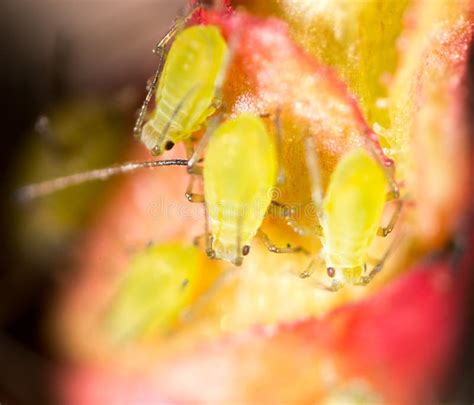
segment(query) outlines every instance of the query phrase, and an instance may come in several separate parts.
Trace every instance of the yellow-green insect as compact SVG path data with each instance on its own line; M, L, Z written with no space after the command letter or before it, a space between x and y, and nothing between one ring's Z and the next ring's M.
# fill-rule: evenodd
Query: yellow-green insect
M243 259L249 252L251 241L257 234L269 250L276 253L286 253L302 251L302 248L288 246L284 248L277 248L259 228L272 201L272 193L277 182L278 166L278 156L274 142L261 118L249 113L243 113L220 124L210 136L206 151L203 170L204 196L195 195L188 190L188 200L195 202L205 202L210 220L210 233L208 237L208 255L213 258L226 260L237 265L242 264Z
M212 247L216 257L240 264L243 257L248 251L252 239L256 234L270 205L272 191L275 186L277 175L277 154L272 140L260 118L247 114L242 114L236 118L225 122L214 132L207 148L204 166L204 188L206 205L209 213L212 238Z
M228 50L225 40L216 26L193 26L185 29L176 36L167 56L162 69L166 45L175 34L177 28L172 28L157 46L156 51L161 57L160 67L156 73L142 108L135 127L135 132L153 155L159 155L173 147L176 143L187 139L204 124L208 117L213 114L220 103L219 97L220 87L226 70ZM142 127L143 119L159 78L159 83L156 93L156 105L149 120Z
M366 149L358 148L347 153L340 161L331 176L325 197L318 195L313 196L318 208L318 215L321 229L320 236L322 244L321 257L326 265L328 276L333 278L332 289L337 289L347 282L354 284L367 284L377 272L381 270L386 256L375 266L369 274L365 274L368 260L368 251L376 235L387 236L392 230L396 222L401 206L401 201L388 226L384 228L380 227L385 204L389 195L398 199L398 190L390 181L381 164ZM387 192L392 185L392 192ZM315 165L313 160L309 165ZM308 276L307 272L302 276Z
M204 265L203 256L196 247L183 245L176 243L168 243L160 245L154 245L136 254L130 262L115 295L106 311L104 322L107 331L116 343L124 343L132 340L166 334L176 326L182 319L185 312L202 292L206 290L209 285L217 275L214 269L207 268L207 272L202 272Z
M154 246L138 254L131 262L129 267L107 314L107 326L116 337L118 341L127 340L136 336L152 334L159 330L172 326L177 320L180 311L189 302L192 290L183 285L183 280L191 280L191 287L194 287L198 272L198 252L191 248L181 246L177 244L169 244L160 246Z

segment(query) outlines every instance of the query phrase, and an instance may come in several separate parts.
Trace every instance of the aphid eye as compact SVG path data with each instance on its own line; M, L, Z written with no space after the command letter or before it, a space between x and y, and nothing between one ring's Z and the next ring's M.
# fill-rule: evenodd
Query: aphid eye
M165 150L169 151L170 150L174 147L175 144L171 141L167 141L169 142L166 142L165 146Z
M327 273L330 278L333 278L335 275L335 269L332 267L328 267L327 269Z
M243 256L247 256L248 255L250 251L250 247L249 245L245 245L242 250L242 252Z

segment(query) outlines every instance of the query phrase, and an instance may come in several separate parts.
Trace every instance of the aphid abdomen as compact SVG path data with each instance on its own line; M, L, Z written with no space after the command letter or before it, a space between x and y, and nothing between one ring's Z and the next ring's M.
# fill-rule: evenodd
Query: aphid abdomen
M250 114L245 113L220 125L211 138L205 155L204 172L204 186L205 198L209 213L211 230L213 237L213 248L217 257L234 262L240 257L243 246L250 244L262 222L271 201L271 192L276 182L277 166L277 156L273 142L261 119Z
M214 110L212 106L215 93L216 82L225 64L225 59L227 52L227 44L216 26L192 26L178 34L168 54L156 94L156 107L150 119L143 127L141 139L148 148L163 151L163 145L167 140L176 143L189 137L205 120Z
M337 166L331 177L327 193L323 201L323 221L322 219L324 254L327 267L332 267L337 269L348 268L355 268L365 265L368 250L376 234L380 224L386 198L388 183L382 167L365 149L355 149L344 156Z
M128 268L106 314L105 324L109 332L117 342L124 342L149 336L154 336L167 333L180 322L180 315L195 298L197 293L202 286L203 278L200 269L202 265L200 252L195 248L169 242L169 244L157 245L138 253L131 261ZM182 285L184 280L188 281L186 285Z

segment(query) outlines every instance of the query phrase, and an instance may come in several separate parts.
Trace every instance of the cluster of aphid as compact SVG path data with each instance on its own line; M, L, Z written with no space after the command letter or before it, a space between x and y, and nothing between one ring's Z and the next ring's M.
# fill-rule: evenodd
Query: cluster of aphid
M205 203L207 211L206 252L210 258L226 260L238 266L249 253L252 239L258 235L270 251L277 253L306 252L301 247L277 248L260 229L265 216L271 208L295 226L290 208L272 201L272 191L284 178L279 171L281 154L278 147L282 138L278 114L260 116L250 113L243 113L225 120L225 107L222 102L221 91L233 52L216 25L194 25L180 30L176 23L157 45L155 52L160 56L160 65L151 83L135 127L135 134L154 156L159 156L179 142L184 142L188 153L187 160L162 160L127 164L61 178L23 188L23 197L32 198L76 184L145 168L174 165L187 167L190 178L186 196L190 202ZM322 250L301 275L305 277L309 276L317 260L325 261L328 276L333 279L332 289L336 289L346 281L356 284L366 284L381 269L387 254L368 272L366 268L369 247L376 235L385 236L391 233L401 207L401 202L387 227L379 228L386 200L399 198L396 184L370 147L353 149L342 157L331 176L327 191L323 197L319 177L319 167L313 139L309 138L306 144L308 171L311 177L313 201L317 210L319 228L310 231L321 238ZM193 193L194 176L203 176L204 195ZM263 120L271 116L275 123L275 137L269 132ZM205 133L194 148L193 133L206 126ZM156 103L151 116L145 121L149 104L156 92ZM295 229L301 235L307 230Z

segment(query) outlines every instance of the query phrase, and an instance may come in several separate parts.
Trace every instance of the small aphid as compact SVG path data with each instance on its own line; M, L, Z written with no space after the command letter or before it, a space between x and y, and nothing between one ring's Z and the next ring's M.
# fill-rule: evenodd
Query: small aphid
M275 148L272 140L260 118L247 114L242 114L236 118L225 122L214 132L207 148L204 166L204 189L205 199L210 219L210 226L212 237L212 248L216 257L240 264L244 255L248 253L252 238L256 235L271 202L271 191L275 187L277 175L277 157Z
M236 117L228 120L218 126L215 130L210 126L212 132L209 137L202 173L204 188L204 196L191 193L192 182L187 193L189 201L205 203L210 221L210 232L206 235L207 251L209 258L226 260L238 266L242 264L243 258L249 254L252 239L256 236L260 237L269 251L276 253L290 253L303 251L302 247L293 247L289 245L283 248L276 247L264 232L259 229L272 201L272 192L277 184L278 166L278 156L274 142L261 118L249 113L242 113Z
M366 149L358 148L349 152L340 160L331 176L326 195L322 197L318 184L316 167L317 163L313 155L308 157L308 165L313 177L313 199L318 209L318 214L320 225L320 237L322 244L321 258L325 263L327 270L327 275L333 280L331 288L336 290L347 282L354 284L367 284L382 267L387 255L376 265L367 276L366 272L369 249L376 235L387 236L392 230L398 217L402 202L398 199L398 206L388 226L384 228L380 227L385 204L388 196L398 198L398 189L395 184L390 181L382 165ZM311 273L307 271L301 276L308 277ZM309 144L308 151L315 150ZM386 194L391 185L393 190ZM310 268L316 263L314 259Z
M182 245L177 243L166 243L140 252L130 261L128 269L124 274L115 294L104 314L104 325L112 340L118 343L123 343L148 337L154 337L166 334L179 324L181 317L196 298L204 292L217 276L214 269L210 269L208 273L201 271L204 265L203 256L195 247Z
M193 26L186 28L177 35L168 53L162 70L161 63L151 85L135 127L135 132L148 149L156 156L161 154L166 150L170 150L176 143L186 140L204 124L209 116L213 114L220 104L219 93L220 84L226 71L228 48L225 40L216 26ZM175 34L177 28L172 28L169 32L157 46L157 51L163 62L166 45ZM145 114L158 80L159 84L156 90L156 105L149 120L142 126Z

